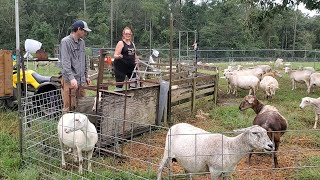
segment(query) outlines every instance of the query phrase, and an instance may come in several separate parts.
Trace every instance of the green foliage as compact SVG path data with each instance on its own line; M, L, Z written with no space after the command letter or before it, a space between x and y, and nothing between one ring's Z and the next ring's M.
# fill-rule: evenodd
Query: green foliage
M138 47L150 47L150 29L152 30L151 49L164 46L169 42L169 29L170 13L173 12L174 22L174 48L178 48L178 31L199 31L199 44L202 49L246 49L263 48L292 49L295 40L295 49L320 49L319 25L320 17L308 17L294 9L296 3L305 3L307 8L316 10L320 8L319 2L315 0L300 0L296 2L292 0L284 0L279 4L272 0L240 0L218 1L203 1L199 2L194 0L179 1L171 0L113 0L113 27L111 27L111 0L88 0L84 1L68 0L61 0L57 2L49 0L20 0L20 38L23 46L24 39L33 38L43 43L43 48L53 55L54 44L58 44L61 39L70 33L70 26L75 19L82 19L88 22L89 27L93 30L87 38L86 46L112 47L113 48L122 35L122 30L126 25L134 30L134 40ZM2 0L0 10L0 28L2 32L0 36L1 41L0 49L15 49L15 30L14 3L9 0ZM294 38L294 24L296 24L296 38Z

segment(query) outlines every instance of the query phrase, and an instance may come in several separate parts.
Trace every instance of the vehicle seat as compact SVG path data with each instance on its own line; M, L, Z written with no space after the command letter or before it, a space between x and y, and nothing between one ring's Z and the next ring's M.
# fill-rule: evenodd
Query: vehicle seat
M52 77L48 76L43 76L35 72L33 72L32 75L39 84L46 82L50 82L50 78Z

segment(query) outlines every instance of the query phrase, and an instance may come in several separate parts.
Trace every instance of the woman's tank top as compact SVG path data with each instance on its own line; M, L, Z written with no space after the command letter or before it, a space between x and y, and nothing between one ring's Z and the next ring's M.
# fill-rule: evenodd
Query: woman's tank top
M134 65L135 63L135 48L132 42L131 41L130 45L126 44L123 40L124 47L122 49L121 53L123 56L123 58L121 59L125 60L123 61L129 64L127 65Z

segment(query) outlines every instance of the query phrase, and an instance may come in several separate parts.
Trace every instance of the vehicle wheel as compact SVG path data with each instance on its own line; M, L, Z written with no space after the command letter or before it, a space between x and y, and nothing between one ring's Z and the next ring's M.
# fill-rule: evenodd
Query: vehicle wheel
M1 109L5 107L5 100L0 100L0 107Z
M18 104L16 99L13 97L9 97L11 98L7 98L5 101L5 104L8 108L16 110L18 108Z
M59 101L59 99L55 93L54 92L56 91L51 91L41 94L42 98L40 99L42 99L39 104L39 109L44 115L48 115L50 116L56 114L58 112L60 112L59 104L62 104Z

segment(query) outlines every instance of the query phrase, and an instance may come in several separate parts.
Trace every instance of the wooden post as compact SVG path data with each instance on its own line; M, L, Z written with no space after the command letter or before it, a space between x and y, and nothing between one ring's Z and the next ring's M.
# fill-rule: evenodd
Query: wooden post
M218 87L219 81L218 83L219 79L219 71L217 66L215 78L214 89L214 98L213 96L214 100L214 104L217 105L218 91Z
M172 63L173 59L172 61L173 55L173 16L171 12L170 17L170 56L169 54L170 58L169 57L170 61L170 66L169 83L168 99L167 106L167 116L168 122L171 126L173 123L171 120L171 98L172 86L171 88L172 84Z
M192 97L191 104L191 113L193 114L195 110L196 98L196 81L197 83L196 78L195 76L192 80L192 95L191 99Z
M0 84L2 84L2 86L0 86L0 96L13 96L13 92L12 73L12 55L11 51L5 50L1 50L0 53Z

